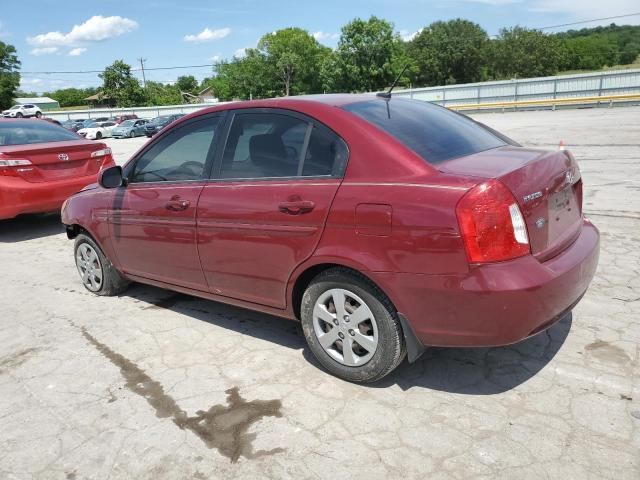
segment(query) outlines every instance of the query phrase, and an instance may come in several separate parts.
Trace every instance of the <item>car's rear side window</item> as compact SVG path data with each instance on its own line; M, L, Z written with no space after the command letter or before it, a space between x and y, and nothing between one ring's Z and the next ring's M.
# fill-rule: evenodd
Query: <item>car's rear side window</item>
M0 122L0 146L41 143L80 140L78 136L59 126L42 121L6 121Z
M388 100L375 98L371 100L349 104L341 108L358 116L394 137L431 164L476 153L505 145L504 141L486 129L464 116L427 102L394 98Z

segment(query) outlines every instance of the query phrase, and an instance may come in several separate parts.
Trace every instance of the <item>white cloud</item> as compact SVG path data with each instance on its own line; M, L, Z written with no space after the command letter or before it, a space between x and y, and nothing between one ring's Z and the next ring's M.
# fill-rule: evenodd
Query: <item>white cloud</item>
M122 35L131 31L138 27L138 23L130 19L117 16L104 17L102 16L93 16L82 24L76 25L67 33L63 33L59 31L53 31L37 35L33 37L27 37L27 42L31 45L39 47L74 46L97 42Z
M411 32L407 30L400 30L399 33L401 37L404 41L410 41L424 29L421 28L413 32Z
M71 50L68 53L69 56L79 56L88 50L85 48L79 47Z
M210 56L210 60L215 63L220 61L221 60L221 56L219 55L215 55L211 57Z
M194 43L201 43L210 41L217 40L227 37L231 32L230 28L224 27L226 28L216 29L212 30L208 28L206 28L201 32L195 35L187 35L184 37L184 41Z
M330 41L337 40L341 34L337 33L329 33L321 31L317 31L312 34L312 35L316 40L320 42L325 41Z
M241 58L245 56L246 54L246 50L250 47L246 47L244 48L240 48L235 51L233 55L233 56L237 58Z
M43 80L39 78L21 78L21 83L20 81L21 86L32 86L39 85L43 83Z
M30 54L36 56L46 55L53 54L58 52L58 48L56 47L41 47L39 48L35 48L30 51Z

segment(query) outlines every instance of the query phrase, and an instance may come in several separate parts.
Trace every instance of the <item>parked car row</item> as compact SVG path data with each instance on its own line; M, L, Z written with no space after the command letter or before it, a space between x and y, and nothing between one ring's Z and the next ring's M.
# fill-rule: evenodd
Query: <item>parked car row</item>
M159 116L150 120L138 118L136 114L128 114L114 117L103 117L92 119L71 119L62 123L62 126L71 131L75 132L88 139L98 139L111 137L116 138L132 138L145 135L150 138L171 123L185 115L183 114L176 114Z

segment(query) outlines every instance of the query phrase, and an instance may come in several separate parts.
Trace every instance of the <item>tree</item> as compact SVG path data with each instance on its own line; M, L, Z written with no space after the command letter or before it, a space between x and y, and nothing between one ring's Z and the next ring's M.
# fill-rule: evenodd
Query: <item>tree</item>
M216 94L220 99L236 99L263 98L273 96L275 93L270 70L265 57L261 52L256 49L248 49L244 57L240 58L236 57L229 61L222 61L214 67L215 76L218 87Z
M490 75L494 78L512 78L517 77L521 78L545 76L556 74L561 66L565 63L564 57L565 51L561 42L557 37L545 34L538 30L532 30L517 26L510 29L502 29L497 39L490 42L488 52L488 66Z
M198 82L193 75L188 75L186 76L179 76L176 82L176 87L182 92L193 94L197 94L198 92L199 86Z
M324 88L335 91L371 91L380 90L390 86L402 67L404 55L401 38L393 33L393 24L373 16L369 20L355 19L343 27L336 51L325 58L321 71Z
M19 70L21 62L18 59L14 45L6 44L0 41L0 109L8 108L12 105L15 95L20 83L20 77Z
M407 45L407 54L417 68L417 73L414 78L415 83L421 86L476 82L482 80L483 66L485 59L485 49L488 42L488 35L478 24L462 19L456 19L445 22L439 21L431 24L419 32Z
M331 50L319 44L317 40L306 31L299 28L285 28L263 36L258 43L257 49L264 57L268 70L267 75L271 76L274 90L279 91L285 95L318 92L321 87L318 75L323 59Z
M148 80L146 83L146 94L148 99L148 103L150 106L175 105L183 103L183 98L177 85L163 84L162 83Z
M98 76L103 80L102 94L109 99L119 107L128 107L143 104L145 99L144 92L140 86L139 81L131 75L131 66L127 64L122 60L116 60L113 64L105 68L105 71Z

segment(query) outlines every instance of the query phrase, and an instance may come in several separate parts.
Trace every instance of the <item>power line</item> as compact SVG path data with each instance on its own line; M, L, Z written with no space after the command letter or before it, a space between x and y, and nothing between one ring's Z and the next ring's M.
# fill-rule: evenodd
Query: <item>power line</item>
M579 21L575 22L562 24L536 28L536 30L544 30L564 27L595 22L598 21L612 20L622 18L630 17L635 16L640 16L640 11L635 13L631 13L627 14L608 17L604 17L595 19Z

